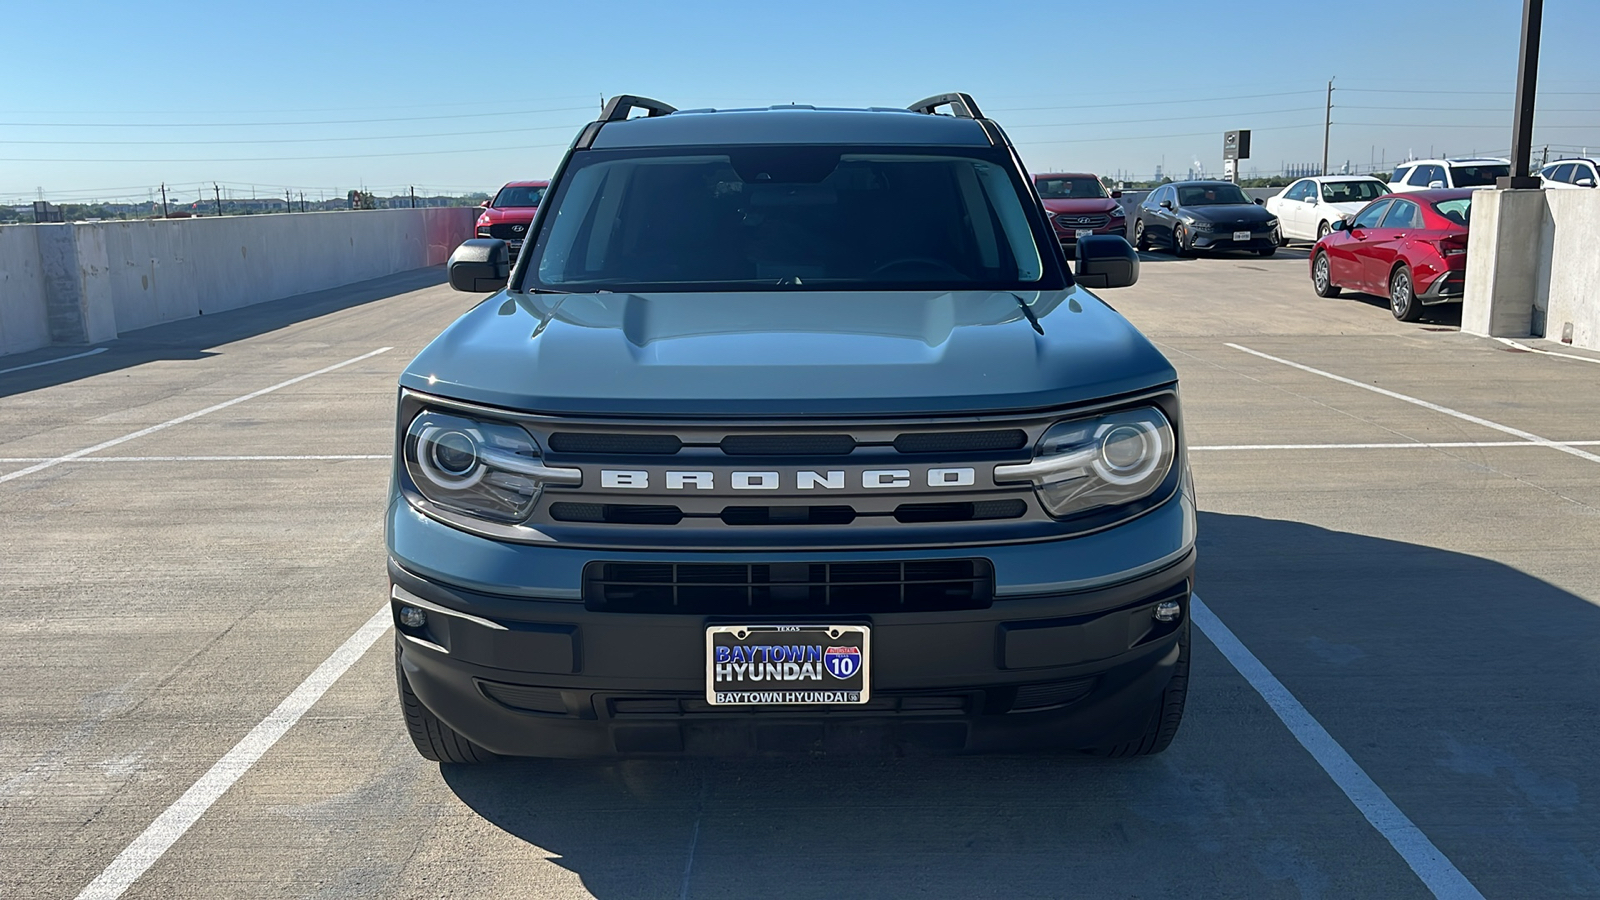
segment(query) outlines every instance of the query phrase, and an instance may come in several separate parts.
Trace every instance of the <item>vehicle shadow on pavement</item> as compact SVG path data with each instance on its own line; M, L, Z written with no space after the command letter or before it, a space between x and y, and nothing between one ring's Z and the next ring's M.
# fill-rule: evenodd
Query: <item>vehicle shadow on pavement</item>
M1106 761L1083 757L671 760L612 763L517 761L486 767L441 766L444 780L461 800L495 826L545 851L598 898L749 895L752 885L781 886L785 897L949 897L1428 896L1418 881L1216 650L1197 634L1189 710L1173 747L1153 760ZM1593 658L1600 641L1600 608L1567 591L1499 562L1411 543L1245 516L1203 514L1200 595L1432 839L1489 895L1557 896L1579 883L1600 888L1587 858L1600 827L1600 771L1588 763L1600 677Z
M0 397L16 395L161 360L194 360L216 355L211 349L340 311L447 282L443 265L394 274L339 287L170 322L124 333L115 340L91 347L59 345L0 357L0 370L46 361L105 347L104 353L0 375Z

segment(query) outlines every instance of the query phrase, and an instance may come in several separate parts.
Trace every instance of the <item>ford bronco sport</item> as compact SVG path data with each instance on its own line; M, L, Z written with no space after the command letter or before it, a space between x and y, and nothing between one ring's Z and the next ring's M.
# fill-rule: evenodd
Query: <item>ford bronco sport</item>
M502 755L576 757L683 754L1085 751L1123 757L1161 752L1179 727L1187 685L1196 518L1174 367L1121 316L1085 289L1133 283L1139 261L1122 237L1088 236L1078 242L1076 274L1069 268L1036 191L1006 134L965 94L942 94L905 109L678 110L647 98L618 96L579 135L557 170L514 268L504 241L470 239L451 257L449 282L460 290L493 293L423 349L401 376L393 489L386 522L399 690L411 738L427 759L474 763Z

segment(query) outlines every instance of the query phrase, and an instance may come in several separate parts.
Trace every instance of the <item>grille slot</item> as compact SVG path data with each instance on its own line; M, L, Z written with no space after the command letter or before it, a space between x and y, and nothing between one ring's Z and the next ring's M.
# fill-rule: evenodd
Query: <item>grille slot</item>
M550 505L550 516L557 521L616 524L663 525L676 525L683 519L683 512L675 505L648 505L557 502Z
M961 432L922 432L901 434L894 440L894 448L900 453L946 453L1015 450L1023 447L1027 439L1026 432L1020 429Z
M945 714L965 712L973 704L971 696L955 695L874 695L868 703L841 707L729 706L714 706L700 696L611 697L607 699L607 708L613 717L621 718L639 716L749 716L770 715L782 717L813 717L850 716L865 713Z
M1104 213L1088 214L1079 214L1069 213L1056 216L1055 221L1064 228L1098 228L1107 225L1110 220L1110 216Z
M739 506L725 508L720 515L724 524L736 526L759 525L847 525L854 521L857 512L849 506Z
M567 708L559 690L501 683L479 680L477 683L481 691L488 697L506 706L521 710L554 714L567 714Z
M1092 691L1096 683L1096 677L1075 680L1026 685L1018 688L1011 706L1012 711L1035 710L1063 706L1081 699Z
M683 446L679 436L668 434L624 434L569 432L557 432L549 436L550 447L555 452L579 454L634 455L670 455L678 453Z
M856 447L856 439L850 434L774 434L770 435L730 435L723 438L720 444L723 453L730 456L837 456L850 454Z
M612 612L709 614L855 613L940 611L988 608L993 598L993 572L990 562L980 559L850 563L699 564L591 563L585 569L583 596L587 609Z
M1025 514L1027 507L1026 502L1020 498L988 501L940 503L903 504L896 508L894 515L897 521L905 523L951 522L1019 518Z

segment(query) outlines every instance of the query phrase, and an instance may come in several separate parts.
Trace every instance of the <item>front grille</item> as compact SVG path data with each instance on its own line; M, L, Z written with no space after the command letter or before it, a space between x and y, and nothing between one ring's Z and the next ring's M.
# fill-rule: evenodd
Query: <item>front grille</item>
M1089 694L1096 684L1096 677L1089 677L1075 680L1026 685L1018 688L1011 704L1011 712L1048 709L1064 706L1081 699Z
M655 525L676 525L683 519L683 512L674 505L612 504L565 502L555 502L550 507L550 516L557 521L618 524Z
M724 706L712 705L701 696L610 697L605 703L609 712L615 718L675 716L754 716L807 717L870 714L946 715L966 713L977 704L977 699L970 695L934 695L912 694L899 696L876 694L867 703L836 707Z
M856 447L855 438L848 434L781 434L777 435L731 435L723 438L719 445L724 454L731 456L838 456L850 454Z
M1020 429L1001 430L966 432L922 432L901 434L894 441L895 450L902 453L952 453L1015 450L1025 446L1028 434Z
M1026 511L1026 502L1020 499L1007 499L1003 500L947 503L902 504L896 509L894 515L897 521L904 523L952 522L1020 518Z
M1110 219L1108 214L1062 214L1057 216L1055 220L1061 227L1069 229L1084 228L1098 228L1107 225Z
M856 519L856 512L851 506L732 506L724 508L720 517L725 524L734 526L753 525L848 525Z
M523 240L527 234L528 225L524 223L494 223L489 226L489 237L505 240Z
M569 432L555 432L548 437L552 451L562 453L608 455L670 455L678 453L682 446L680 438L672 434L624 434Z
M585 569L583 597L587 609L596 611L681 614L852 614L986 609L993 599L993 572L990 562L980 559L834 563L708 564L676 563L590 563Z

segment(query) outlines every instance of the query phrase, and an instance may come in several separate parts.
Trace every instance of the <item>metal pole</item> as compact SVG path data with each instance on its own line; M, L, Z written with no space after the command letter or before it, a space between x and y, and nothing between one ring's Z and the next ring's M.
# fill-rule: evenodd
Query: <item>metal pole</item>
M220 194L220 189L217 183L214 182L214 187L217 210L217 214L220 218L222 215L222 206Z
M1329 140L1331 128L1331 110L1332 106L1333 78L1330 78L1327 87L1327 96L1325 114L1325 125L1321 174L1326 176L1328 172Z
M163 218L169 218L169 213L166 189L163 182L161 186Z
M1498 179L1497 187L1504 189L1536 189L1540 187L1540 180L1531 174L1531 149L1543 0L1524 0L1524 4L1517 84L1517 97L1513 123L1511 175Z

